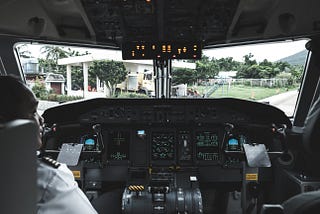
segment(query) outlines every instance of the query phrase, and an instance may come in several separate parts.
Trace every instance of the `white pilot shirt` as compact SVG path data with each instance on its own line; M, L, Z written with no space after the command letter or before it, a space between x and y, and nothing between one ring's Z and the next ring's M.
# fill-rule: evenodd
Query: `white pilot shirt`
M38 193L37 198L37 213L40 214L44 213L47 214L74 214L72 213L81 214L88 214L97 213L83 192L78 187L78 185L74 179L72 172L69 170L65 164L61 164L58 168L55 168L46 164L39 160L38 159L37 174L37 189Z

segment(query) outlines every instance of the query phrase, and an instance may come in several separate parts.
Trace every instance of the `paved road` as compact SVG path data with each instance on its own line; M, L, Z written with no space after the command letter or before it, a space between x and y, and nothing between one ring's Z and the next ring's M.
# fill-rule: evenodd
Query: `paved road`
M292 116L294 111L295 106L298 95L298 91L297 90L293 90L284 93L269 97L259 101L268 102L269 104L277 107L286 113L287 116Z
M59 105L59 103L57 102L47 101L39 100L38 108L38 112L41 116L45 110L51 107L53 107L57 105Z

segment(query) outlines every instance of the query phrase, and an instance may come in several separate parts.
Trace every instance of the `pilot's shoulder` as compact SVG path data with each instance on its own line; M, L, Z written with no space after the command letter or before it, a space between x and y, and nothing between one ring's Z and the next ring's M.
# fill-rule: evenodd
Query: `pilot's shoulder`
M56 169L60 167L61 165L62 164L57 161L51 158L47 157L44 156L44 157L39 158L39 160L43 163L44 163L48 166L52 167Z
M38 170L38 176L43 177L48 177L52 176L63 177L64 181L65 180L69 178L72 180L74 179L73 175L69 168L68 168L66 164L61 163L51 158L44 156L45 157L38 158L38 167L37 172Z

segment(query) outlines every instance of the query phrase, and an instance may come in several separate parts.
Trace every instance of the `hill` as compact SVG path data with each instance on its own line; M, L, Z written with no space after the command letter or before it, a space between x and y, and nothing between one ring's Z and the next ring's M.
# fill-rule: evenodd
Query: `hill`
M292 65L304 65L304 64L306 60L307 54L307 50L303 50L303 51L297 53L281 59L276 61L278 61L287 62Z

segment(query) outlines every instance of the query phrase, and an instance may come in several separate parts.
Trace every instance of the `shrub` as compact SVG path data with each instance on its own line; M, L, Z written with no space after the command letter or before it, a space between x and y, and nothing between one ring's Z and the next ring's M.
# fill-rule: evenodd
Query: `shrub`
M48 91L47 91L44 83L43 82L42 83L40 79L36 79L35 82L35 84L32 88L32 90L36 97L42 99L42 98L47 96L48 95Z
M48 100L51 101L56 101L61 103L64 102L70 101L83 99L83 97L79 96L73 96L61 95L55 94L51 94L48 96Z
M125 92L127 93L122 93L118 95L118 98L149 98L147 95L139 93L135 93Z

